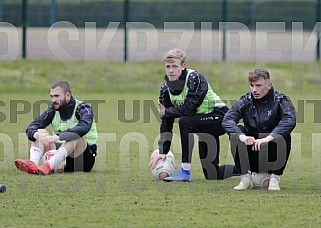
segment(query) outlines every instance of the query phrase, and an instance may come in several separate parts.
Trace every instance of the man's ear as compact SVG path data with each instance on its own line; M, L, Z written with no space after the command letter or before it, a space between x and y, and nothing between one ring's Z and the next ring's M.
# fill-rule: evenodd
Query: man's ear
M68 91L66 94L67 101L68 100L70 100L72 95L71 92Z
M268 87L269 85L269 89L271 89L273 87L272 82L269 82Z

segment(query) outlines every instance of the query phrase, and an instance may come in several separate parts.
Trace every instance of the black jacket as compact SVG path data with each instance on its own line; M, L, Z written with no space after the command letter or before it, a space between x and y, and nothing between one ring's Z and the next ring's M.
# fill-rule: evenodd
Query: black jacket
M78 121L79 121L77 125L71 128L66 131L58 133L59 140L73 140L86 135L89 131L92 125L94 117L92 109L87 103L83 102L78 105L75 115ZM50 106L31 122L27 128L26 133L29 140L33 141L37 140L33 136L35 132L39 129L44 129L51 124L55 114L56 110L51 106ZM74 97L73 96L65 107L63 107L59 110L60 116L62 120L67 120L71 118L76 104Z
M175 106L171 103L170 96L168 91L175 95L179 95L183 90L185 85L187 73L187 68L182 73L178 80L174 81L169 81L167 75L165 77L165 81L162 85L160 89L159 102L163 104L166 108L165 117L161 121L160 130L161 136L159 142L160 153L165 153L165 154L169 151L171 144L173 124L174 124L175 118L179 118L180 116L193 115L197 113L197 109L202 103L207 93L208 89L208 83L204 75L199 72L192 72L189 77L189 81L187 82L188 92L185 100L183 104L179 106Z
M266 96L258 100L254 99L250 92L244 95L234 104L232 106L223 119L222 125L229 135L236 135L243 134L241 130L237 125L241 119L243 119L244 125L249 135L256 136L260 133L268 133L275 138L279 136L288 137L296 125L296 116L294 108L288 96L285 95L276 91L272 88Z

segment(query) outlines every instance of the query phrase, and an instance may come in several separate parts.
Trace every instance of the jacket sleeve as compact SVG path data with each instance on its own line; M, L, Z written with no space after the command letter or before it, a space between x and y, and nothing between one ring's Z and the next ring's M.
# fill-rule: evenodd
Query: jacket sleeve
M82 137L88 133L92 125L94 118L93 110L92 109L87 103L83 102L82 103L78 105L76 112L76 117L79 121L78 124L71 128L65 131L61 132L60 132L56 135L58 135L60 140L72 140L77 139L80 137Z
M279 111L281 118L278 124L273 130L270 134L275 138L279 135L285 136L290 134L295 127L296 125L296 115L295 110L291 101L289 97L285 95L283 95L283 96L279 103Z
M50 125L54 116L55 112L52 108L48 108L43 112L30 123L27 128L26 131L27 136L30 141L36 141L36 140L33 136L35 132L39 129L44 129L49 125Z
M158 98L159 103L163 104L165 107L166 108L172 107L174 105L171 102L167 87L166 82L164 83L163 84L160 89L159 100Z
M171 145L172 138L173 132L172 134L173 124L175 119L170 117L165 117L164 119L163 117L160 127L160 138L158 142L158 147L161 155L162 154L166 154L169 152Z
M175 119L171 117L165 117L161 119L160 130L160 138L158 142L158 146L159 148L160 154L166 154L169 152L171 144L172 138L172 132L174 121ZM165 83L161 86L159 98L159 102L163 104L166 108L172 107L173 106L170 100L170 99L166 85L165 86Z
M193 115L197 112L197 108L201 105L207 93L208 89L208 84L205 78L201 73L197 72L192 72L189 76L187 84L188 90L188 92L185 100L183 104L179 106L175 107L166 108L165 116L170 117L177 118L183 115Z
M232 136L236 136L242 134L244 134L243 133L239 127L237 125L242 117L242 109L246 104L244 96L243 96L235 103L232 106L227 112L224 117L222 123L223 128L224 128L228 135Z

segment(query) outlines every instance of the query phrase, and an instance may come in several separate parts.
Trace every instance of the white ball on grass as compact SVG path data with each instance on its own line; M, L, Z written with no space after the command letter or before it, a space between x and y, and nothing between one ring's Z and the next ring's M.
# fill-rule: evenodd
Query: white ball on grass
M174 158L174 155L170 150L167 155L166 153L165 159L159 159L155 167L155 168L152 169L152 174L155 178L159 180L163 180L164 177L173 175L175 172L175 168L176 166ZM151 158L152 161L153 157L158 155L159 154L159 150L157 149L152 153Z

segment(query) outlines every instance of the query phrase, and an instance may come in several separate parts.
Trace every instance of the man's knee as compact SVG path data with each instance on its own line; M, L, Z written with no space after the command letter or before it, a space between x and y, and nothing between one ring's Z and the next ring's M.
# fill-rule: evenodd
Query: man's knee
M189 118L187 117L189 116L182 116L179 118L179 122L180 124L183 123L187 122Z
M65 148L68 153L68 157L69 156L73 158L76 158L82 154L86 149L87 147L87 143L84 137L82 137L77 139L64 142L61 146L61 147Z
M191 125L192 121L190 120L193 119L189 116L181 116L179 119L179 126L182 127Z

